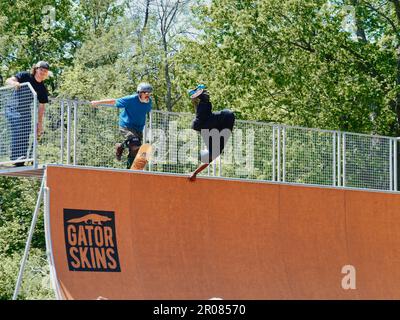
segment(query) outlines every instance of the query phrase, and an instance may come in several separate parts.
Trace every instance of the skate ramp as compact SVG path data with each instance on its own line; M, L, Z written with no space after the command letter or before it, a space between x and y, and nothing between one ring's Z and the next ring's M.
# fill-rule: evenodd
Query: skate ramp
M400 299L400 198L398 194L207 178L198 178L196 182L189 182L187 177L139 172L48 166L47 181L49 210L46 218L47 238L55 273L59 297L63 299L96 299L101 296L110 299L208 299L215 297L226 299ZM356 289L344 289L342 267L354 266Z

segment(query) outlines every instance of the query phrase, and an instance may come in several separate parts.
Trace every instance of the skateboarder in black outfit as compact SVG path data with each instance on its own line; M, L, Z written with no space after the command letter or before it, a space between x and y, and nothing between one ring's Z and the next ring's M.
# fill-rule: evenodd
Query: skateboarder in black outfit
M192 129L196 131L200 132L207 149L200 152L200 159L202 163L189 177L190 182L196 179L197 174L204 170L209 164L221 154L232 132L235 119L234 113L227 109L217 112L212 112L212 105L210 101L210 96L204 85L198 85L195 89L188 91L196 112L196 116L192 123Z

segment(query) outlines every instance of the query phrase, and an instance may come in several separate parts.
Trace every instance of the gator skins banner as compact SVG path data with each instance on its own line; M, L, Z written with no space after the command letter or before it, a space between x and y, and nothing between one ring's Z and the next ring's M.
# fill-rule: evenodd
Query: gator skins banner
M114 212L106 211L85 210L73 209L64 209L64 228L66 249L69 271L86 271L109 272L121 272L120 268L115 227L115 217Z

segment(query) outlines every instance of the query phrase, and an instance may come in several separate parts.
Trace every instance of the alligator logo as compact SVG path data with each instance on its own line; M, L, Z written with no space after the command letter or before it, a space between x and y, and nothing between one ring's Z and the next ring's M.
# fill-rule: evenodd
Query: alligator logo
M89 224L89 222L92 224L102 225L102 223L107 222L112 220L111 218L96 214L88 214L84 216L83 217L71 219L66 222L69 223L80 223L84 222L85 224Z
M111 211L88 210L76 209L68 209L64 208L64 232L65 244L68 267L70 271L109 272L121 272L117 244L117 236L115 222L115 212Z

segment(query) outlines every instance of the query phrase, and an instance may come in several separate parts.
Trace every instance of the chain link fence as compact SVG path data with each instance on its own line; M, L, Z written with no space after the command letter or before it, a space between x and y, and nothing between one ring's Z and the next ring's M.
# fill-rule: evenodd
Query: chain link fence
M335 186L335 132L331 131L327 131L292 127L282 127L280 139L282 139L282 181L299 183Z
M222 155L215 160L200 175L305 184L397 191L397 138L346 133L250 121L236 120L234 129ZM37 159L39 164L52 163L124 169L126 164L127 149L121 161L115 159L115 144L123 140L118 127L118 109L110 106L93 107L88 102L68 99L53 99L46 106L44 125L44 133L37 144ZM148 118L144 132L144 141L153 145L153 157L144 170L159 172L187 174L195 170L199 163L199 152L206 147L200 135L190 128L194 115L189 113L176 113L153 110ZM24 123L21 130L29 137L29 151L26 151L26 140L13 139L13 122L8 120L8 109L15 104L16 95L15 90L8 88L0 88L0 166L14 163L17 152L32 158L35 150L33 120ZM35 106L32 95L20 90L18 99L29 106L30 115L24 118L33 119Z
M35 138L36 126L33 125L36 123L38 100L35 92L29 83L22 83L19 88L9 87L0 87L0 165L10 164L11 165L17 165L23 162L30 161L34 161L36 149L36 142Z
M396 141L390 138L385 137L351 134L347 133L343 135L343 154L344 152L343 165L344 170L343 174L344 178L343 185L347 187L363 188L367 188L383 190L393 190L395 177L394 173L395 159L395 149Z

